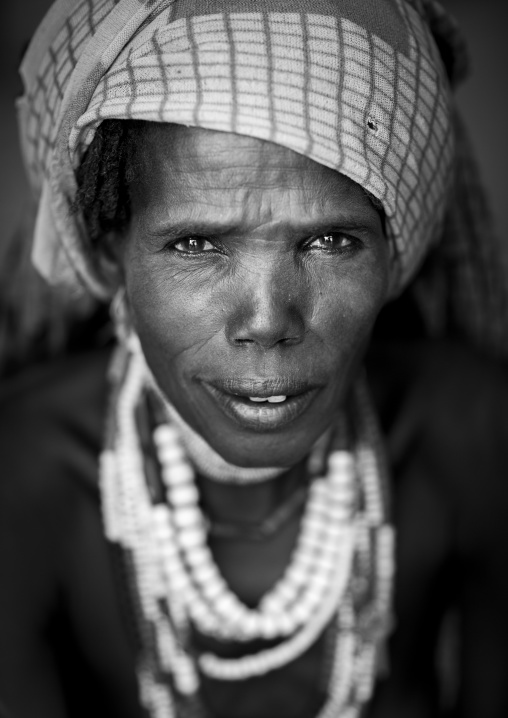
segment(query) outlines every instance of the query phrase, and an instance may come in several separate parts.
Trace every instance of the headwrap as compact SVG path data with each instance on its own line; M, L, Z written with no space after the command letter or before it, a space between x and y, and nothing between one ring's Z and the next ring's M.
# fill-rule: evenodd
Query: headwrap
M99 124L105 118L142 119L237 133L275 142L348 176L382 202L392 258L391 293L395 297L414 274L431 246L441 239L454 176L456 132L450 86L463 74L463 55L453 25L438 4L427 0L222 0L57 0L35 35L21 68L26 93L19 103L21 139L30 179L39 201L33 253L36 266L53 283L107 297L108 291L96 270L83 219L75 207L77 167ZM462 222L470 236L466 249L454 240L444 254L459 263L459 307L453 311L467 332L496 347L506 341L506 280L500 270L499 249L484 245L483 233L459 212L449 233ZM493 312L499 320L495 331L485 330L493 324ZM472 321L466 316L474 309Z

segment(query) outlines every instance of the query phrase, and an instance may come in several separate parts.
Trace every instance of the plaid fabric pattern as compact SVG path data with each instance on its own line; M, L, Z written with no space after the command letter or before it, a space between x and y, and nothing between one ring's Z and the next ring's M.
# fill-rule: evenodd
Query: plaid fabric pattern
M384 204L393 254L393 292L398 291L418 265L429 243L437 236L450 180L453 150L448 85L432 39L418 11L400 0L383 0L384 12L391 12L402 30L396 49L385 41L387 21L373 15L368 30L351 18L368 16L365 3L334 0L315 2L214 2L114 0L58 1L38 34L22 69L27 89L20 111L25 153L33 183L42 193L35 245L36 263L50 279L75 283L69 268L96 292L103 293L86 250L83 225L70 208L76 187L73 172L99 121L111 117L172 122L244 134L276 142L341 172L363 186Z
M57 0L35 37L21 69L26 90L18 108L24 154L31 181L40 199L33 254L36 265L50 281L81 291L85 288L104 298L108 293L95 272L82 220L72 209L76 186L74 172L99 123L106 118L131 118L170 122L243 134L278 143L350 177L380 200L385 210L392 257L391 290L395 296L414 274L431 244L440 239L452 180L454 160L454 136L449 82L429 27L436 26L450 46L453 33L441 9L431 0L380 0L374 5L366 0L168 0Z

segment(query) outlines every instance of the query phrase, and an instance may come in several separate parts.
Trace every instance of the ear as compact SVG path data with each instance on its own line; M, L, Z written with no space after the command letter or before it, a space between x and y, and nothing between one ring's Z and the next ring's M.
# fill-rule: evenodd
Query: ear
M94 263L97 273L107 287L109 288L111 295L114 295L120 287L124 285L123 258L123 249L124 239L115 232L111 232L101 236L97 244L93 249Z

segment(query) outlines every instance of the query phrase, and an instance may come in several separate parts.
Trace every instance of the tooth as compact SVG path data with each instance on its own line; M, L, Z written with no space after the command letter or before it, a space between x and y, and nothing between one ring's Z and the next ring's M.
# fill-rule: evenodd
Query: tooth
M268 400L265 398L253 397L249 397L249 400L253 402L258 402L258 403L262 402L266 402Z
M268 402L271 403L280 403L286 400L287 397L284 395L280 395L278 396L272 396L268 398Z

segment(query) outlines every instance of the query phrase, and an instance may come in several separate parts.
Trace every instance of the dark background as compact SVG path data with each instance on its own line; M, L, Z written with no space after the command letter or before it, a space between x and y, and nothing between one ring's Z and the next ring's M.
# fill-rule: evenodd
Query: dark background
M508 3L504 0L443 0L458 20L469 45L474 73L458 92L458 101L473 138L483 176L491 200L494 217L499 231L508 242L508 199L506 195L506 173L508 162ZM25 45L51 3L50 0L15 0L0 3L0 215L1 223L0 246L0 262L8 243L27 208L28 190L18 148L14 99L22 89L17 74L17 66Z

